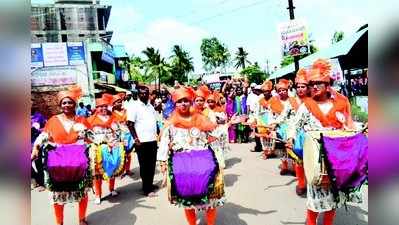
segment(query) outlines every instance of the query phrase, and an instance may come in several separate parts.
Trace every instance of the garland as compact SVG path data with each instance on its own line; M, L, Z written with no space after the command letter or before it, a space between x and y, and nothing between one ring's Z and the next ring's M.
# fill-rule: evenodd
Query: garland
M216 176L220 169L219 170L219 165L214 152L209 146L208 148L212 153L212 157L216 165L216 169L211 173L210 178L208 184L208 193L205 195L201 197L191 197L189 198L180 196L177 192L176 189L176 184L174 179L173 168L173 158L174 152L170 150L170 155L168 158L168 176L171 182L171 203L182 205L188 207L195 205L201 205L208 204L210 201L209 195L213 192L215 184L215 180ZM183 149L178 150L183 152Z

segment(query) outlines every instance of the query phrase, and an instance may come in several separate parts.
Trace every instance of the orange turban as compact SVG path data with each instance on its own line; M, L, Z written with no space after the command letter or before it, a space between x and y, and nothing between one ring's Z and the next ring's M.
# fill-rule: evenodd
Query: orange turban
M317 59L313 64L309 74L308 80L311 81L315 81L330 82L331 69L331 65L327 60L323 59Z
M119 100L123 100L124 96L125 98L125 93L119 93L115 95L113 95L112 103L114 103Z
M308 84L307 75L308 77L308 71L306 69L300 68L302 69L299 69L296 75L295 82L297 84L301 83L302 84Z
M173 102L176 102L181 99L186 98L191 101L193 101L195 96L195 94L194 90L190 87L189 88L185 87L181 87L177 89L172 93L172 98Z
M113 99L114 99L113 95L105 93L104 93L101 98L97 98L96 101L96 107L104 105L111 105L113 103Z
M215 92L211 94L210 93L207 99L205 100L212 100L216 102L219 102L220 98L220 94L217 92Z
M280 79L278 83L277 82L276 87L277 91L279 89L288 89L289 85L289 81L285 79Z
M203 85L197 88L199 89L195 92L195 97L201 97L205 99L207 99L207 98L210 94L210 92L207 86Z
M273 88L273 83L269 80L270 81L265 81L262 85L262 90L267 91L271 91Z
M68 97L72 99L76 103L78 100L82 95L82 91L80 87L76 85L69 87L68 90L62 91L59 92L57 96L59 104L64 98Z

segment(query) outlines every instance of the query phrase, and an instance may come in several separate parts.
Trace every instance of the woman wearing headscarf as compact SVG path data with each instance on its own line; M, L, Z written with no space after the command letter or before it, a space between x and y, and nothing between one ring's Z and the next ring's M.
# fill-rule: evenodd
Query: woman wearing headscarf
M216 125L196 110L191 109L192 101L196 98L193 89L182 87L173 92L172 98L176 105L176 108L162 134L157 158L161 163L161 171L167 171L168 177L168 194L170 203L184 208L185 215L189 225L196 225L196 211L205 210L208 225L214 225L216 220L216 207L220 206L224 204L224 187L223 174L210 144L218 138L218 134L214 132Z
M57 98L62 111L60 114L52 116L47 122L42 132L37 138L33 145L33 149L31 158L35 160L38 156L39 148L42 147L45 149L47 155L46 159L47 163L45 171L45 180L46 186L51 192L51 199L53 206L57 225L62 225L64 220L64 204L68 203L79 202L79 225L87 225L86 216L88 201L88 196L87 194L90 189L92 184L91 173L89 169L88 156L86 152L86 132L90 125L89 125L84 117L76 116L75 111L76 105L81 95L81 90L78 86L74 86L65 91L59 92ZM84 172L83 177L66 187L60 182L66 180L70 181L68 174L77 174L69 170L68 173L57 173L52 171L61 169L60 167L53 169L52 164L62 165L61 161L78 163L83 167L87 166L85 171L79 170L79 172ZM74 159L70 159L71 155L78 156ZM64 153L55 156L55 152ZM79 152L81 154L75 155ZM81 159L79 162L77 158ZM58 161L56 162L55 157Z
M350 104L346 97L335 95L330 85L331 79L331 65L327 60L319 59L314 62L308 74L308 80L312 98L304 98L303 103L299 107L294 119L290 124L287 132L288 140L287 147L293 148L293 140L296 136L299 127L303 127L305 132L312 131L345 130L351 129L351 123ZM324 175L320 187L310 183L307 184L307 225L316 225L317 218L320 213L324 213L324 218L323 225L333 225L336 213L336 209L340 207L347 201L361 201L361 196L357 191L350 196L351 200L340 192L338 196L334 196L330 179Z
M125 154L123 145L117 132L119 132L117 121L110 111L108 109L112 104L114 97L109 94L103 94L101 98L96 98L96 110L95 114L88 118L88 121L92 130L94 143L92 144L90 153L92 158L95 159L92 166L94 169L94 180L95 204L100 204L102 195L102 180L109 180L109 191L111 196L116 196L119 194L115 190L115 177L121 175L124 170Z

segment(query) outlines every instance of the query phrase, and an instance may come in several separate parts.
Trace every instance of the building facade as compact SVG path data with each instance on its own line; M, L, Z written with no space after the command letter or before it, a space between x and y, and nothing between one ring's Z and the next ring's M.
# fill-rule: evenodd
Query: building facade
M110 15L111 10L111 6L105 5L101 5L100 1L86 0L56 0L54 4L32 4L31 9L31 43L56 42L75 42L84 41L88 39L95 41L101 38L107 40L105 41L110 42L113 32L106 30Z

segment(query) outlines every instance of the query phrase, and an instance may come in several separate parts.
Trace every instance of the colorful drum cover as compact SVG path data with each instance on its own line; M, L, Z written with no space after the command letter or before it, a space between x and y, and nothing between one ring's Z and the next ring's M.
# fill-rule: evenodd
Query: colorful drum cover
M186 150L179 152L172 152L169 161L169 175L171 175L172 195L178 199L177 201L185 200L192 204L204 204L208 195L212 193L215 185L216 176L219 170L219 166L213 150L209 149L194 149L192 150Z
M48 175L48 181L46 182L49 189L53 191L68 191L79 190L83 186L89 182L88 179L90 179L90 173L89 164L90 162L87 151L87 145L71 144L67 145L59 145L55 147L48 146L45 156L45 170Z
M335 130L330 130L326 131L306 131L305 136L303 148L303 160L305 175L306 179L309 184L312 184L317 186L321 184L322 176L328 174L327 168L325 162L326 159L321 154L321 135L331 137L344 137L353 136L354 132L349 131Z
M134 145L134 140L130 132L128 131L124 131L126 132L122 132L122 140L124 141L125 147L124 145L126 153L128 154L132 152Z
M305 134L303 129L300 129L297 134L295 139L294 140L293 150L295 154L299 159L303 159L303 147L305 139Z
M116 145L111 148L108 144L102 144L96 146L96 166L99 172L103 179L107 180L113 177L119 176L123 173L124 169L125 159L125 151L123 143Z
M333 137L323 136L323 146L326 152L329 166L329 172L333 179L335 187L339 190L345 192L358 188L365 182L368 176L368 139L364 134L360 133L347 137Z

